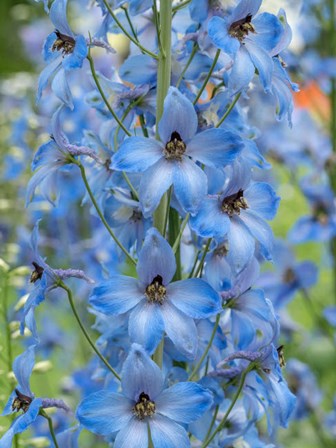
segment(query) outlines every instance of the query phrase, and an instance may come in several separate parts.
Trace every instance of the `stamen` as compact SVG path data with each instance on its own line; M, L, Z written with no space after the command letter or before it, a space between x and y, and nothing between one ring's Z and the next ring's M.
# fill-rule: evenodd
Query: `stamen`
M151 284L147 286L145 294L146 294L149 303L157 303L161 305L162 305L165 299L166 295L166 289L163 285L162 283L163 279L160 275L157 275L153 280Z
M52 51L58 51L62 50L62 55L67 55L73 52L75 45L75 40L70 36L65 35L61 33L57 30L55 30L56 37L57 37L52 47Z
M32 398L21 393L20 393L18 389L15 389L16 396L12 404L12 411L18 411L23 410L24 413L26 413L32 401Z
M248 204L243 196L244 192L240 189L238 192L227 197L222 201L222 211L228 214L230 218L234 215L240 215L240 209L244 209L244 210L248 208Z
M243 40L249 33L250 32L255 33L254 27L251 23L252 19L252 15L250 14L244 18L232 23L229 29L229 33L232 37L236 38L240 41L244 41Z
M32 262L33 265L35 269L33 270L31 274L30 281L31 283L35 283L38 279L41 279L44 271L44 268L40 266L35 262Z
M170 140L166 145L164 151L164 155L167 160L182 160L182 157L185 152L186 146L181 137L179 133L175 131L171 134L171 138Z
M138 401L135 405L132 410L134 415L140 420L142 420L147 417L150 417L155 413L156 409L155 402L151 401L149 396L143 392L142 392L139 397Z

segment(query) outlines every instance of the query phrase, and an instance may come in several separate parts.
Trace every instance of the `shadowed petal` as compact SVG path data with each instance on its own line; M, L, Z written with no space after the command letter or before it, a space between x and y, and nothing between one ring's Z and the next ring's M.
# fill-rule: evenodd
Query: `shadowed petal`
M262 48L253 43L253 42L246 39L245 46L246 49L249 53L251 59L258 72L260 80L266 92L270 91L272 81L273 67L273 62L271 56Z
M228 259L233 268L233 269L237 274L244 268L254 255L255 247L255 241L249 230L242 220L237 217L232 217L230 225L230 230L228 234L228 240L229 246Z
M51 84L51 87L56 96L62 101L71 109L75 108L74 107L72 95L67 80L64 69L60 69L56 74Z
M154 447L163 448L190 448L190 442L187 433L184 428L179 425L173 421L165 417L156 414L150 421L150 425L151 435Z
M226 235L229 230L230 226L230 220L227 214L221 212L219 206L220 206L218 198L205 198L196 216L190 218L190 225L191 229L195 231L199 236L206 238L213 237L217 239L222 239Z
M254 77L255 69L254 65L247 50L246 50L245 46L242 46L237 53L231 73L229 77L228 86L230 90L234 93L246 88L253 78Z
M163 157L163 149L162 144L153 139L141 137L131 137L126 139L112 159L112 163L111 168L128 172L142 172L150 167Z
M259 182L253 183L244 191L244 196L250 208L264 219L272 219L275 217L278 207L280 199L276 194L272 187L268 184L263 182Z
M57 0L55 1L54 1L50 9L50 18L53 24L57 30L61 32L61 33L71 37L73 36L73 34L68 24L67 19L66 11L67 5L67 1L69 0Z
M243 210L241 212L241 218L244 223L248 228L251 233L259 242L265 251L265 255L268 260L271 260L272 258L271 254L273 246L273 234L271 229L269 225L266 221L250 210L247 211Z
M29 381L30 383L30 378L35 362L35 346L30 346L25 352L21 354L14 360L13 367L13 371L18 382L20 387L19 388L20 392L26 395L31 396L32 394L30 388Z
M142 421L135 418L132 418L128 425L121 429L118 434L113 445L114 448L148 448L148 432L146 419Z

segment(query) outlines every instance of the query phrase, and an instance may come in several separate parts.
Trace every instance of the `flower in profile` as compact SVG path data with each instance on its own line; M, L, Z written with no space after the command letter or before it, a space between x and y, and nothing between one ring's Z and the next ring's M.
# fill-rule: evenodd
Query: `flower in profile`
M112 159L112 168L121 171L143 173L139 190L139 195L145 217L149 216L157 207L163 194L173 185L175 195L185 211L195 214L198 210L207 192L207 177L203 170L196 162L212 167L222 168L234 160L243 147L243 142L237 134L223 129L209 129L203 132L196 134L198 123L197 115L191 102L175 87L170 87L164 103L164 111L158 128L161 142L152 138L138 137L131 137L126 139Z
M120 315L128 313L129 317L128 330L131 341L141 343L149 353L153 353L163 336L164 331L180 352L189 359L194 359L197 352L198 341L197 330L194 319L205 319L218 313L221 309L220 297L211 286L199 277L170 283L176 270L176 263L173 251L168 243L155 228L151 228L147 232L143 246L139 254L137 269L139 280L135 278L121 275L116 275L94 288L89 303L97 310L107 315Z
M4 410L2 415L8 415L14 412L22 412L22 414L15 419L9 429L0 440L0 448L10 448L12 445L12 441L15 435L24 431L34 422L43 408L56 407L69 413L70 410L66 404L61 400L46 398L36 398L30 388L30 378L35 362L35 345L29 347L26 351L15 359L13 365L13 371L18 382L17 386L10 396Z
M53 76L51 87L58 98L71 108L75 107L67 80L67 75L69 71L82 67L83 62L87 55L88 49L86 39L81 35L75 35L70 28L66 16L67 0L54 0L50 9L50 18L55 27L55 31L48 36L45 42L43 50L44 59L49 63L40 74L38 86L37 101L41 98L42 92Z
M82 401L77 410L77 418L84 427L97 434L108 437L115 435L114 448L147 448L149 444L149 431L154 446L169 448L190 448L190 442L186 431L183 426L200 418L211 405L212 401L212 393L197 383L189 382L177 383L168 388L164 388L164 378L161 371L139 344L133 344L122 369L121 378L122 392L118 393L104 390L91 394Z

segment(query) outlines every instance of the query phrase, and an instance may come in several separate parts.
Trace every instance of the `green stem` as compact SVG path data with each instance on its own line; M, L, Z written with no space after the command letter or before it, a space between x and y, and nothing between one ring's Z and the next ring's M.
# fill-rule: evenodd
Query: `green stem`
M108 0L103 0L106 7L113 19L116 23L117 25L122 31L129 39L131 41L144 53L147 54L155 59L158 59L158 56L144 47L130 34L127 31L114 13L107 1Z
M39 415L40 415L45 418L48 422L49 430L51 437L55 446L55 448L59 448L53 426L52 418L42 409L39 411Z
M218 59L220 55L221 50L217 50L215 57L207 75L193 103L195 105L198 101L207 85L208 82L214 70L217 63Z
M119 240L109 226L101 210L100 209L96 200L89 185L86 175L84 166L79 162L75 161L81 172L81 175L87 191L93 204L95 208L97 213L105 227L113 239L119 247L124 253L131 262L134 265L138 264L136 262Z
M200 359L194 368L188 379L188 381L192 381L193 379L196 375L208 353L211 347L217 331L220 319L220 314L217 314L216 319L211 336L204 352Z
M187 213L184 219L181 224L179 232L172 247L174 253L176 253L177 249L179 246L182 235L185 228L188 222L190 215L191 214Z
M245 381L247 376L250 371L254 369L255 365L254 363L251 363L245 371L243 372L239 386L235 395L231 403L222 420L219 424L216 429L212 434L212 435L208 437L202 445L201 448L206 448L212 441L215 437L224 427L230 414L236 403L244 386Z
M118 124L124 131L128 136L132 135L127 129L119 118L114 111L108 101L102 88L100 84L99 79L96 73L94 65L94 62L90 54L87 57L88 60L90 65L91 72L97 88L106 106L111 114Z
M231 112L235 106L241 95L241 92L237 94L235 98L232 102L223 116L218 122L215 127L218 128L225 120Z
M204 250L200 261L196 271L194 275L192 276L197 277L201 274L203 267L205 259L206 256L209 250L210 245L212 240L212 238L209 238L206 245Z
M131 191L133 195L133 198L139 201L139 198L138 194L130 180L128 176L125 172L122 172L123 176Z
M131 19L129 15L127 7L123 6L121 6L121 8L124 12L126 17L126 19L129 25L132 32L133 36L137 43L139 43L139 40L135 30Z
M152 7L155 25L157 35L159 50L161 53L162 51L164 55L165 53L165 51L162 45L161 38L160 21L159 14L157 8L156 0L153 0L153 5Z
M81 320L81 319L76 309L71 290L61 281L58 282L59 287L65 290L68 296L69 303L73 313L82 332L91 347L110 372L120 381L121 379L117 372L116 372L103 355L98 349L92 340L85 327Z
M144 137L148 138L149 137L148 130L147 130L145 121L144 116L145 115L141 114L139 115L139 119L142 130Z
M194 43L193 47L187 62L177 81L176 86L178 88L183 79L184 76L192 61L194 57L197 52L198 48L198 44L196 43Z
M169 214L169 242L172 247L179 237L181 225L180 227L180 218L179 214L175 209L171 208ZM182 276L182 271L180 251L180 245L178 244L175 249L174 254L175 252L176 266L176 271L172 281L181 280Z
M191 1L192 0L185 0L173 7L173 11L175 12L183 8L188 5Z
M211 433L213 427L215 423L218 413L219 409L219 405L218 404L215 408L213 417L210 425L206 435L205 438L206 441L207 439Z
M153 357L154 362L161 368L162 368L163 360L164 342L164 337L163 337L155 351Z

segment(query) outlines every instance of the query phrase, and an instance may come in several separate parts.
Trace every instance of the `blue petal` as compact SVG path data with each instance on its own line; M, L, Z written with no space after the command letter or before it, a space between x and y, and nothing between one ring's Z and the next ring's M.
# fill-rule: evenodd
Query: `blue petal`
M141 204L143 209L143 213L145 217L149 217L151 214L157 207L163 195L170 187L173 181L173 177L174 163L172 163L163 158L161 159L143 173L139 189L139 195Z
M273 234L271 229L267 222L263 219L258 216L257 214L250 210L241 210L240 217L251 233L259 242L265 251L265 257L269 260L273 259L271 254L273 246Z
M251 319L242 312L236 310L232 310L230 322L231 322L231 333L232 341L236 348L240 350L246 348L250 345L254 338L256 333L256 328Z
M229 229L230 224L230 220L227 214L221 212L218 198L205 198L196 216L190 218L190 225L191 229L195 231L199 235L204 238L213 237L217 239L222 239L227 233Z
M196 319L203 319L212 316L221 310L220 298L216 291L207 283L203 279L194 278L185 280L178 281L171 284L167 287L167 296L174 306L187 315Z
M144 299L144 291L140 290L137 280L131 277L118 275L113 276L107 281L94 288L90 297L89 302L95 309L107 315L114 314L123 314L136 306L140 301Z
M242 19L249 15L250 15L254 16L258 11L261 5L262 1L263 0L241 0L234 10L233 10L232 14L230 18L232 22L234 22Z
M173 132L178 132L183 141L186 142L194 136L196 132L198 124L198 119L193 105L176 87L170 87L164 103L164 111L158 127L161 140L165 145L170 140Z
M178 383L163 391L156 401L156 406L157 412L175 421L187 424L199 419L211 405L213 400L211 392L198 384L191 382L185 382L181 383Z
M111 168L117 170L129 172L142 172L144 171L153 165L163 157L163 148L161 144L154 139L141 137L132 137L127 139L126 139L112 159L112 163Z
M145 348L147 352L151 354L155 351L163 336L164 328L164 324L161 313L159 304L156 304L145 301L143 301L131 311L129 318L129 335L132 342L138 342Z
M30 378L35 362L35 346L30 346L26 351L18 356L14 361L13 366L13 370L19 384L19 388L20 392L26 395L30 396L32 395L29 384L30 382Z
M207 19L208 15L208 11L209 5L208 0L191 0L191 2L189 5L190 17L191 15L192 20L198 23L202 23L203 22Z
M193 319L181 312L167 300L166 300L161 307L161 311L164 322L166 333L181 354L185 356L189 359L195 359L198 345L198 338L196 326Z
M294 410L296 402L296 398L289 389L287 384L284 380L280 380L274 375L269 375L269 382L273 393L275 397L271 397L274 401L275 412L279 418L280 424L283 427L287 428L289 418Z
M121 383L124 394L130 399L137 402L142 391L148 395L153 402L162 391L164 382L162 373L159 367L151 359L144 349L137 343L132 344L130 352L124 363L121 375Z
M88 49L85 37L80 35L75 38L75 46L73 52L67 56L63 58L62 65L65 70L71 70L81 68L83 64L84 59L86 58L88 53Z
M128 424L128 425L121 429L118 434L113 444L113 448L129 448L133 447L140 448L148 448L148 435L147 420L140 420L136 418L132 418Z
M255 71L255 67L245 46L242 46L237 53L236 56L233 67L230 74L228 84L228 88L234 93L246 88L253 78Z
M66 72L62 69L60 69L56 74L53 80L52 79L51 87L56 96L62 101L72 110L74 106L72 95L70 90L66 76Z
M73 36L73 34L71 30L67 21L66 8L67 10L67 1L69 0L55 0L52 5L50 9L50 18L56 29L60 31L61 33L71 37Z
M281 38L283 34L283 28L279 19L274 15L266 12L257 16L253 21L253 26L255 30L255 33L249 34L248 39L250 39L258 46L264 49L265 51L270 52L276 47Z
M62 62L61 58L59 57L46 66L42 71L39 77L36 98L37 103L41 98L42 94L42 93L49 81L49 80L53 75L60 67Z
M232 37L228 34L228 30L229 26L227 21L217 16L211 18L208 24L208 34L214 45L230 55L235 55L239 49L240 43L238 39Z
M250 261L254 254L255 248L255 241L248 229L242 221L242 220L237 217L232 217L230 225L230 230L228 234L228 240L229 246L228 259L233 269L236 273L240 272L247 264Z
M249 54L252 61L254 65L258 71L260 80L266 92L269 92L271 87L273 71L273 62L271 56L262 48L258 46L253 42L246 39L245 42L245 47Z
M131 83L136 85L147 84L152 84L156 83L157 73L157 62L151 57L147 55L136 55L128 58L126 60L122 65L119 70L119 75L123 80Z
M176 269L176 263L174 254L169 244L155 228L152 228L147 231L144 243L139 255L139 259L137 267L138 277L145 286L145 287L152 283L153 279L158 275L162 276L164 286L168 285L174 276Z
M150 427L153 446L159 448L190 448L190 442L187 433L184 428L179 425L170 419L164 417L157 414L150 420Z
M274 218L276 214L279 204L280 198L276 194L272 187L268 184L263 182L257 182L251 184L244 192L244 197L247 202L249 207L255 212L263 218L270 220Z
M186 153L196 160L208 166L221 168L234 161L244 146L240 137L235 133L221 129L210 129L196 135L187 145Z
M178 200L184 209L186 211L193 215L199 210L201 203L204 199L207 193L207 177L200 167L199 167L192 161L185 156L182 161L175 164L173 174L174 192Z
M118 431L129 423L129 421L132 417L131 409L134 404L134 402L122 395L105 390L102 390L91 394L85 398L79 405L77 409L76 416L81 424L87 429L93 433L106 436Z

